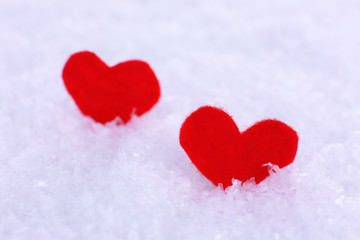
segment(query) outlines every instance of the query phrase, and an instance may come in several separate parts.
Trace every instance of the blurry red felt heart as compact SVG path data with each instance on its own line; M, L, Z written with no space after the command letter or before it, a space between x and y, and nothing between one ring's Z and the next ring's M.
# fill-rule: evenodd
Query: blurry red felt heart
M210 180L217 186L220 182L224 188L232 185L232 178L237 179L244 182L252 178L258 183L265 179L269 174L272 165L277 165L280 169L293 162L297 151L298 141L298 135L294 130L282 122L275 120L264 120L257 123L245 131L241 133L232 118L226 113L220 109L208 106L200 108L194 112L186 119L181 128L180 133L180 144L196 167Z
M137 60L133 60L120 63L112 67L108 66L92 52L84 51L72 55L65 64L62 75L66 88L83 114L92 117L96 122L105 123L113 120L117 117L120 117L124 123L129 121L133 113L139 116L150 110L160 97L160 88L159 83L151 67L145 62Z

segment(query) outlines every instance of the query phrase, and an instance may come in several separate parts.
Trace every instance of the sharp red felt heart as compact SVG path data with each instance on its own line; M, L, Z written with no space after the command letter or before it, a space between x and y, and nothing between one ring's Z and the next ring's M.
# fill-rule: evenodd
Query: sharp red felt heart
M128 61L120 63L112 67L108 66L92 52L85 51L74 54L70 57L66 63L62 74L65 85L68 91L83 114L92 117L96 122L105 123L113 120L119 116L125 124L130 120L133 113L139 116L150 110L160 97L160 88L159 83L151 67L145 62L137 60Z
M232 184L232 179L237 179L244 182L252 178L258 183L265 179L269 174L272 165L277 165L280 169L293 162L297 151L298 141L298 135L294 130L282 122L275 120L264 120L257 123L245 131L241 133L232 118L226 113L220 109L208 106L200 108L194 112L186 119L181 128L180 133L180 144L196 167L210 180L216 185L221 183L225 189Z

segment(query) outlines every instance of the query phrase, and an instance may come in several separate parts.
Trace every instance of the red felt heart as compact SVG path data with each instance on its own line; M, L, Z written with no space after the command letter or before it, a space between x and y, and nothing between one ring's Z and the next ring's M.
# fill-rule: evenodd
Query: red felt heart
M112 67L108 66L92 52L84 51L72 55L66 63L62 74L65 85L70 94L83 114L92 117L96 122L105 123L113 120L119 116L125 124L130 120L133 113L139 116L148 111L158 100L160 96L160 88L159 83L154 73L149 65L145 62L137 60L128 61L120 63Z
M200 108L194 112L186 119L181 128L180 133L180 144L196 167L210 180L217 186L220 182L224 188L231 185L233 178L244 182L252 178L258 183L265 179L269 174L272 165L277 165L280 169L293 162L297 151L298 141L298 135L294 130L282 122L275 120L264 120L257 123L245 131L241 133L232 118L226 113L220 109L208 106Z

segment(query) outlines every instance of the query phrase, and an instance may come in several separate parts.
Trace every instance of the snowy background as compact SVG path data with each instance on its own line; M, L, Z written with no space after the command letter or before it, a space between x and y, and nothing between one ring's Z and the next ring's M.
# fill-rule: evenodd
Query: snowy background
M0 0L0 239L38 240L47 239L123 239L127 240L148 239L215 239L358 239L360 234L360 1L356 0L268 0L248 1L242 0L116 1ZM199 107L208 104L221 107L233 116L241 131L263 118L278 118L298 131L300 138L298 153L294 163L271 176L259 185L248 183L241 187L237 182L225 192L213 186L192 164L178 142L179 129L186 116ZM162 96L158 104L148 113L124 126L116 126L111 123L104 126L82 116L63 86L61 71L69 55L81 50L92 50L110 65L126 60L137 58L149 62L159 79L162 89Z

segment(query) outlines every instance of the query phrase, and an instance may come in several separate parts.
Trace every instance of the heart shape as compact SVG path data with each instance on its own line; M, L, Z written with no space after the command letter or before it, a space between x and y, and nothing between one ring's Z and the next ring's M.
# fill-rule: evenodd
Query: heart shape
M74 54L69 58L64 67L62 75L66 88L83 114L92 117L96 122L105 123L111 121L118 117L125 123L129 121L133 113L139 116L150 110L160 97L160 88L159 83L151 67L145 62L137 60L133 60L120 63L112 67L105 64L101 59L91 52L83 51Z
M221 183L224 189L232 184L233 178L244 182L252 178L258 183L265 179L269 174L272 165L277 165L280 169L293 162L297 151L298 141L298 135L294 130L282 122L275 120L264 120L257 123L245 131L241 133L232 118L226 113L220 109L208 106L200 108L194 112L186 119L181 128L180 133L180 144L199 171L216 185Z

